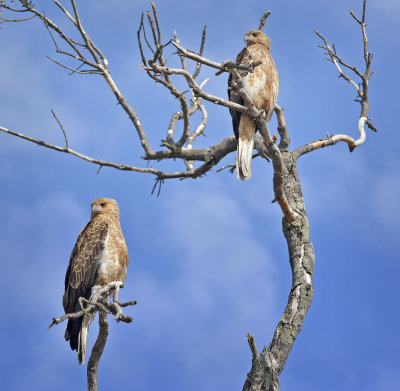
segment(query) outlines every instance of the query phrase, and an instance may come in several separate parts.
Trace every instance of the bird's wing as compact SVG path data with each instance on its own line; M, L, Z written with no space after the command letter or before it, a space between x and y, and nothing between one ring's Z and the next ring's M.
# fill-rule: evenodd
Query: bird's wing
M232 73L230 73L228 80L228 94L229 100L240 105L244 105L244 101L242 97L241 97L232 89L232 85L233 79ZM239 126L241 117L241 113L237 111L230 109L230 113L232 118L232 122L235 136L237 140L239 137ZM246 46L239 54L236 59L236 63L242 64L246 64L250 63L252 58ZM239 75L243 78L247 77L248 71L242 70L238 70Z
M92 287L96 284L97 272L99 265L98 261L105 247L105 241L108 234L108 222L100 219L96 219L90 221L84 228L79 235L75 245L71 254L69 265L65 277L65 292L63 298L63 305L66 313L75 312L79 297L89 298Z

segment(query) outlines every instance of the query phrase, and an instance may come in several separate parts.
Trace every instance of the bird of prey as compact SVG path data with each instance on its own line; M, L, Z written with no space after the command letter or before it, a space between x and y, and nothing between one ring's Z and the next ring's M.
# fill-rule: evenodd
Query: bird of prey
M237 70L243 81L243 89L251 99L257 108L265 111L268 122L271 118L278 95L279 81L277 70L273 59L270 53L271 43L269 38L260 30L250 30L244 37L247 46L240 52L236 59L236 64L247 65L253 62L262 62L251 72L244 70ZM238 178L245 180L250 178L251 174L251 166L252 154L254 146L254 135L256 131L256 124L253 119L235 110L230 110L234 132L237 142L236 166ZM231 72L228 81L228 92L229 100L236 103L244 105L244 99L232 88L233 76Z
M66 313L73 313L81 310L79 302L80 297L90 300L92 287L96 285L105 285L114 281L125 281L129 261L127 247L121 229L119 221L119 209L116 200L105 198L96 198L91 205L91 219L80 233L71 254L65 278L65 292L63 296L63 306ZM65 333L65 338L70 344L71 350L77 350L79 364L85 361L89 324L94 317L85 315L78 318L70 318Z

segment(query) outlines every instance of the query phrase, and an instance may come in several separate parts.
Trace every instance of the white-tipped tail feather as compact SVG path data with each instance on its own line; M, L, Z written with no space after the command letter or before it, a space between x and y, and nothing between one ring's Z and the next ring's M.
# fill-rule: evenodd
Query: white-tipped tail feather
M84 364L86 359L87 343L88 338L89 324L93 321L94 317L93 315L84 315L83 318L82 322L82 326L78 336L78 349L77 347L78 355L78 360L79 364Z
M243 140L239 138L238 142L236 160L237 177L243 180L248 180L251 176L251 165L252 155L254 147L254 139L248 140Z

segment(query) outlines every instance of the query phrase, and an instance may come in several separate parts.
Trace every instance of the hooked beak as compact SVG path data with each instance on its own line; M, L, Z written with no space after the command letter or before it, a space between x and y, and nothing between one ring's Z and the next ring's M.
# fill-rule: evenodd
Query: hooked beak
M97 213L101 211L102 208L100 206L96 205L94 206L92 206L91 211L91 215L93 216Z

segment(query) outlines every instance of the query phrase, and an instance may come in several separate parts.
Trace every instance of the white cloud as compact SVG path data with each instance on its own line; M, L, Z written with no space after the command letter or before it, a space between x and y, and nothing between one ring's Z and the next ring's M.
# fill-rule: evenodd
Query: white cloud
M211 185L187 186L182 183L170 188L171 196L156 200L158 204L153 238L143 239L155 246L145 254L131 252L132 262L126 287L121 293L121 299L137 299L140 303L132 310L125 310L134 316L135 322L130 325L115 325L110 317L110 341L105 352L102 375L114 377L115 355L119 356L118 366L131 367L133 359L141 369L136 382L145 385L149 368L138 361L151 359L148 354L163 345L155 364L163 367L168 364L168 355L174 355L178 366L182 366L186 379L199 377L198 370L210 371L210 390L219 389L228 378L243 382L243 365L248 366L251 358L245 332L253 332L259 345L266 343L271 336L276 321L274 269L266 244L258 239L252 226L245 200L237 199L215 181ZM59 387L66 375L58 372L58 368L65 368L83 382L85 376L76 364L76 355L70 352L63 338L64 325L58 326L47 332L46 328L52 316L61 314L62 284L66 263L77 233L87 220L89 212L71 193L51 193L43 198L33 198L23 204L10 203L6 219L13 222L7 235L4 239L7 252L16 254L8 273L18 276L18 289L13 291L12 304L6 314L24 322L20 317L21 303L26 307L23 317L29 316L35 326L26 331L17 349L26 349L28 355L22 364L29 366L25 377L19 380L20 389L31 383L31 389L38 386L38 379L50 367L52 375L40 385L45 389ZM15 281L8 280L2 284L2 296L12 289ZM90 348L96 336L96 328L93 324L90 335ZM22 247L17 243L21 233L26 241ZM221 361L216 349L224 352L225 359ZM139 223L132 218L124 221L135 225ZM69 237L70 245L66 245L65 237ZM148 260L152 263L150 268L145 267ZM26 255L31 247L30 260ZM171 199L177 207L171 208ZM138 349L133 356L132 349Z
M0 247L8 261L7 273L1 275L0 294L7 304L0 315L1 321L7 324L5 331L14 342L8 342L7 355L7 365L21 368L25 376L9 376L3 372L4 380L10 389L50 390L57 389L63 390L65 385L75 383L78 387L85 382L85 370L77 366L75 354L69 352L69 346L63 339L65 323L47 330L53 316L60 316L63 312L62 303L63 281L70 252L77 234L89 217L89 208L81 204L72 193L51 192L38 198L37 194L21 202L7 202L7 208L2 208L2 218L9 223L0 237ZM76 375L69 378L70 371L75 371ZM78 374L80 369L83 374Z
M143 343L142 349L153 351L162 343L164 352L160 352L159 360L165 359L165 352L174 355L186 377L196 377L199 368L209 367L210 389L218 389L236 366L239 372L233 377L241 382L244 376L242 365L250 360L250 351L247 345L246 332L254 333L258 344L264 344L272 335L272 330L278 317L275 305L276 286L274 279L274 268L266 244L257 239L244 206L218 186L199 191L177 184L176 191L167 198L161 199L160 218L157 222L157 232L166 232L162 238L152 237L152 244L164 251L155 253L158 258L159 267L163 272L145 269L146 259L135 259L123 296L131 295L140 302L134 310L134 332ZM221 361L219 355L215 355L216 350L223 352L225 359ZM114 338L123 339L124 335L119 332ZM154 252L149 249L149 258Z
M74 196L68 193L53 193L46 196L25 200L23 204L15 203L8 203L7 208L2 211L3 217L6 221L12 222L0 238L0 246L10 259L9 268L9 273L17 278L19 289L13 290L12 286L16 283L13 279L5 279L1 285L1 294L13 291L12 302L17 303L23 302L26 297L29 303L36 303L35 306L28 306L28 310L34 313L39 306L46 311L50 310L58 312L62 311L61 303L63 274L65 273L68 258L73 245L73 239L70 246L65 245L66 238L74 238L79 232L76 224L77 220L87 221L89 217L89 211L84 210ZM11 306L10 310L18 312L20 308ZM53 296L56 291L60 293L58 297ZM57 315L55 313L48 316Z

